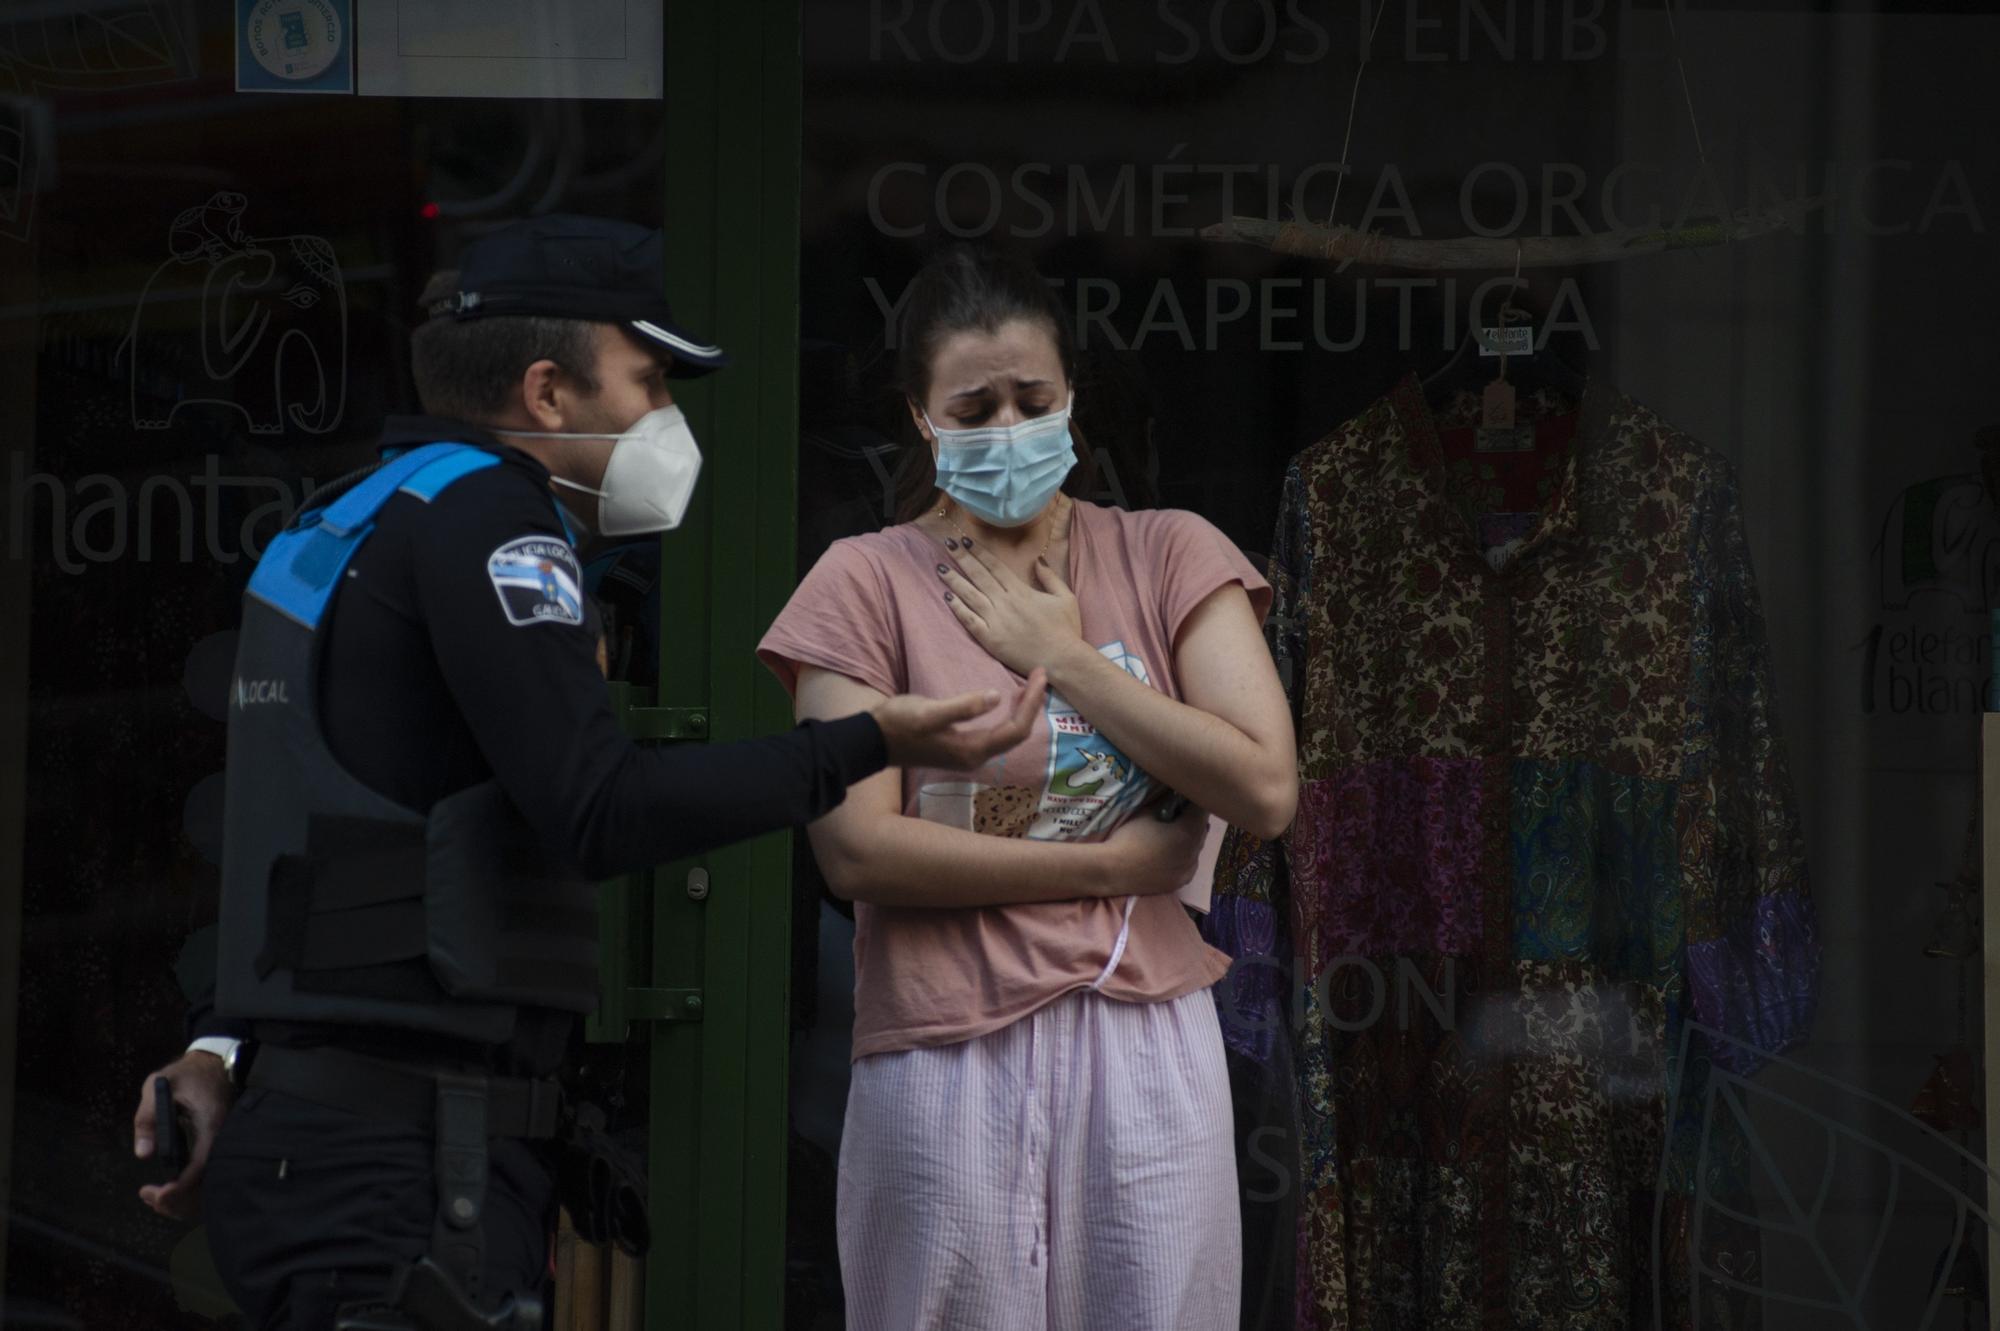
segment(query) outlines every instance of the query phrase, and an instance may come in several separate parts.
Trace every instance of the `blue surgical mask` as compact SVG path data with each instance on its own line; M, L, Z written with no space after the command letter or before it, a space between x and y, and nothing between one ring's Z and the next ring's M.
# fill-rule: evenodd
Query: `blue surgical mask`
M1011 425L941 430L923 414L938 440L937 483L944 493L979 518L995 527L1020 527L1042 513L1077 460L1069 430L1074 395L1060 412L1052 412Z

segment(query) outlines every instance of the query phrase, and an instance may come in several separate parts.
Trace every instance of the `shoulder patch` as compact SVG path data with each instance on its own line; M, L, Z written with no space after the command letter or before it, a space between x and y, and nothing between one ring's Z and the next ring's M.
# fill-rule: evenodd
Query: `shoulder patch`
M584 616L581 573L573 551L565 542L547 535L528 535L508 541L494 550L487 560L488 574L510 623L519 626L541 623L583 624Z

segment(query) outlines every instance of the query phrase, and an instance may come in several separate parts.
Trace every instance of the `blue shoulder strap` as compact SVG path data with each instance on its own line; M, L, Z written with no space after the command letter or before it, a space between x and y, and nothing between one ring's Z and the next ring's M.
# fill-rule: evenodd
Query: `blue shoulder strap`
M429 493L424 493L420 484L432 475L428 473L402 488L405 492L416 494L427 501L460 475L492 465L492 455L464 456L450 466L440 465L437 469L437 477ZM573 548L577 545L576 528L565 506L552 495L551 500L568 542ZM392 460L404 454L404 449L384 450L384 460Z
M447 485L461 476L494 464L496 458L480 450L472 449L459 455L453 460L439 462L402 487L404 492L416 495L427 502ZM573 547L577 544L576 529L565 506L551 495L552 503L569 544ZM394 460L406 454L406 449L384 450L385 461Z
M317 627L342 572L372 530L376 513L399 491L429 502L455 481L500 462L498 455L463 443L440 442L399 453L330 504L302 514L297 524L272 540L249 583L247 593L311 630Z

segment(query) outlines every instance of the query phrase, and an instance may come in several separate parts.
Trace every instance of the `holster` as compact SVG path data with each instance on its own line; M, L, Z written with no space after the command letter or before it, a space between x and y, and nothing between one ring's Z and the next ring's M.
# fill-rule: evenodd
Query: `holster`
M560 1202L568 1210L579 1237L600 1246L613 1246L632 1256L644 1256L650 1245L650 1226L643 1161L607 1135L603 1112L595 1105L579 1105L559 1138L557 1185Z
M436 1079L435 1168L438 1196L430 1257L476 1305L481 1298L484 1262L483 1219L489 1167L486 1078L459 1074L439 1074Z

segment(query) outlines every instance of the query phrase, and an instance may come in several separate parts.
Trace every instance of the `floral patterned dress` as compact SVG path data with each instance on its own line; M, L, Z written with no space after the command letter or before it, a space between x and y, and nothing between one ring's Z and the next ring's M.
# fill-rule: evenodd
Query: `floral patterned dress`
M1297 822L1278 843L1231 835L1204 931L1239 962L1218 991L1242 1121L1296 1133L1297 1156L1282 1156L1267 1132L1257 1153L1303 1173L1283 1223L1296 1242L1296 1323L1300 1328L1602 1328L1753 1324L1759 1246L1743 1178L1744 1137L1708 1092L1803 1038L1814 1008L1818 952L1797 821L1775 721L1763 623L1729 465L1634 402L1596 385L1576 405L1526 398L1512 434L1475 431L1476 398L1434 413L1414 378L1295 458L1288 471L1272 562L1273 648L1297 710L1302 782Z

